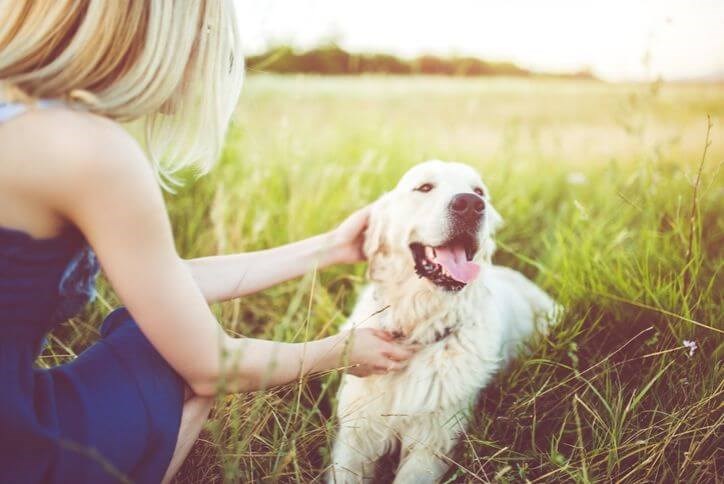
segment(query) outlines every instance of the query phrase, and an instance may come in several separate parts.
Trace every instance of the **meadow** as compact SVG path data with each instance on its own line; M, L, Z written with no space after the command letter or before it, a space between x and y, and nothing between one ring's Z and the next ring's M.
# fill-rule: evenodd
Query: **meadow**
M724 187L720 172L724 155L724 85L613 84L591 81L498 78L257 76L249 75L221 162L211 174L167 197L180 254L185 257L253 250L282 244L331 229L348 214L389 190L408 167L430 158L461 161L479 168L505 221L494 262L516 268L541 285L568 309L563 322L544 340L530 346L530 356L513 363L480 396L473 423L462 438L447 479L451 482L499 481L504 482L722 482L723 467L724 381L724 285L721 280L724 245ZM327 465L335 431L334 404L339 375L334 372L273 390L220 398L207 426L176 481L180 482L316 481ZM229 333L301 342L331 333L345 320L364 281L365 267L361 264L316 272L251 297L213 306ZM103 314L119 302L103 283L99 300L53 334L40 364L64 362L94 340ZM394 467L387 461L379 471L379 482L387 482Z

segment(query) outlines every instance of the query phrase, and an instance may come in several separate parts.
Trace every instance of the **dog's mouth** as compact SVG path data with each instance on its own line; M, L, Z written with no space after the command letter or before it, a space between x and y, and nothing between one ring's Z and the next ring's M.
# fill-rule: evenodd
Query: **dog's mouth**
M437 286L449 291L459 291L478 276L481 267L472 261L478 250L478 242L476 237L468 232L464 232L455 236L440 246L429 246L416 242L409 245L415 264L415 270L418 275L427 279Z

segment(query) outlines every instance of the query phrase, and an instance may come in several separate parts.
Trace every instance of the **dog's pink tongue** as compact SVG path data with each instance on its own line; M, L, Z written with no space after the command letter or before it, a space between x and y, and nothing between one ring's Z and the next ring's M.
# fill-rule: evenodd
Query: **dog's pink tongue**
M480 270L480 266L473 262L467 260L464 248L460 246L445 247L441 246L436 248L436 261L445 267L449 274L456 280L466 284L474 280L478 275Z

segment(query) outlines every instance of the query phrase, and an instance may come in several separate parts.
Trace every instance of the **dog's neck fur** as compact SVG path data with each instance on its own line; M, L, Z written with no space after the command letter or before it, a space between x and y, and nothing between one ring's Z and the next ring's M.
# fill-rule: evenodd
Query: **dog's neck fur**
M481 271L480 277L460 292L446 292L432 285L430 281L419 277L411 266L394 274L371 270L370 275L374 297L380 308L388 308L381 313L380 321L384 329L409 341L424 344L434 343L455 332L462 321L455 309L459 304L460 298L465 298L474 289L473 285L481 284L485 270Z

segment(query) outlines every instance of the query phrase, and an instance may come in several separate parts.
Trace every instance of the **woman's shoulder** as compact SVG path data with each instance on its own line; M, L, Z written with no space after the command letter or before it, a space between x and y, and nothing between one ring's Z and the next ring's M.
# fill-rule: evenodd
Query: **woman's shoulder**
M3 157L10 165L17 164L18 183L32 183L53 180L71 190L79 183L109 182L117 178L145 176L155 177L142 149L133 137L119 124L109 119L88 112L78 111L59 106L30 110L10 122L0 126L0 142L3 146ZM22 179L23 174L28 175L32 179ZM32 170L20 169L32 166Z
M83 205L94 204L94 200L109 199L120 205L135 191L144 190L148 193L158 190L155 174L142 149L132 136L120 125L111 120L90 113L75 111L61 106L30 110L0 126L0 144L3 148L3 162L0 166L0 201L35 215L40 220L49 220L38 232L50 231L45 226L55 226L66 220Z
M107 118L87 112L70 109L62 106L54 106L43 108L31 109L10 122L2 125L0 139L5 130L6 147L18 150L25 154L24 158L28 158L31 154L42 155L39 160L62 161L68 164L94 162L101 163L105 160L112 162L115 158L143 154L138 144L121 125Z

